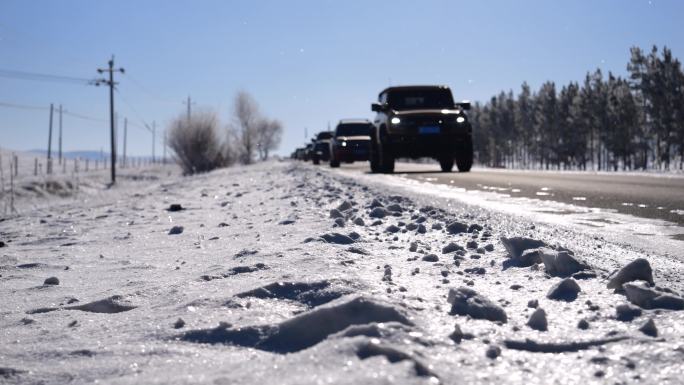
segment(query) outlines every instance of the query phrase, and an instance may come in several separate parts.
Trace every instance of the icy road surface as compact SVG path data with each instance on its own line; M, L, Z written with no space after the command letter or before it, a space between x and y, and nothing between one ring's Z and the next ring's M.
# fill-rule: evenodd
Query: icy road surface
M369 173L367 163L358 162L332 171L370 183L381 184L387 188L406 190L425 195L430 195L468 204L481 206L539 222L557 224L579 231L606 237L610 240L663 254L674 255L684 259L684 210L676 208L684 206L684 177L676 174L596 173L478 169L468 173L444 173L435 171L435 165L425 164L399 163L395 175L374 175ZM645 204L631 202L650 202Z
M684 309L681 258L641 245L612 240L583 227L542 221L483 203L471 205L451 195L374 179L286 162L237 167L188 178L164 174L160 179L126 180L107 192L88 190L0 219L0 383L21 384L105 383L110 384L323 384L407 384L506 383L510 384L637 383L683 383Z
M426 164L404 163L398 162L395 175L412 180L447 185L472 191L476 190L495 193L515 198L525 198L543 201L555 201L584 207L599 208L618 213L647 218L664 220L684 226L684 175L672 173L616 172L599 172L516 170L475 168L469 173L442 173L435 162ZM351 165L342 165L342 170L352 170L362 173L367 173L369 169L368 162L358 162ZM684 240L684 227L680 234Z

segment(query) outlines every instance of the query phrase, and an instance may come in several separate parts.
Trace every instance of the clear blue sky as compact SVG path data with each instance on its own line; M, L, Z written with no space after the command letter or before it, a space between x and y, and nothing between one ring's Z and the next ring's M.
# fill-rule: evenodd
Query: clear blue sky
M676 56L684 60L684 0L508 0L342 1L322 0L300 1L128 1L49 1L1 0L0 5L0 70L17 70L86 78L97 77L96 68L105 66L110 55L115 53L117 66L123 66L130 76L121 77L118 111L140 127L143 120L164 128L173 117L185 111L182 101L190 94L198 107L215 109L226 124L230 118L234 93L243 88L255 97L264 113L285 122L285 133L280 153L286 154L304 141L304 127L311 134L345 117L371 117L369 106L379 91L389 84L441 83L451 86L457 99L485 100L502 89L517 91L524 80L536 88L545 80L567 83L598 67L624 75L630 46L668 45ZM61 103L70 111L100 119L108 118L107 88L0 78L0 103L40 106ZM47 147L48 111L25 110L0 106L0 146L21 150ZM108 149L108 123L64 117L64 146L66 150ZM152 135L140 128L129 127L129 154L149 155Z

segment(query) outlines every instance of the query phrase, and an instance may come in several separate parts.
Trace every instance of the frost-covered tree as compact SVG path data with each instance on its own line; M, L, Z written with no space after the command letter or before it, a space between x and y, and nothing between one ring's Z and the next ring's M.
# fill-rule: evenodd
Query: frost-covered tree
M256 125L257 149L261 160L265 160L268 159L270 152L278 148L282 137L283 130L283 126L281 122L277 120L272 120L264 118L260 118Z
M234 130L238 154L241 163L246 164L251 164L254 160L256 147L258 142L257 135L258 123L260 119L259 106L252 96L245 91L239 91L235 97L234 104L234 116L236 123Z

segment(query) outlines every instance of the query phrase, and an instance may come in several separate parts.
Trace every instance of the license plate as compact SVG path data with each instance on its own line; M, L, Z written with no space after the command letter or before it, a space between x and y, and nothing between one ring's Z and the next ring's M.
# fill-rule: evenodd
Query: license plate
M419 134L439 134L440 132L440 127L438 126L422 126L420 127L419 128Z

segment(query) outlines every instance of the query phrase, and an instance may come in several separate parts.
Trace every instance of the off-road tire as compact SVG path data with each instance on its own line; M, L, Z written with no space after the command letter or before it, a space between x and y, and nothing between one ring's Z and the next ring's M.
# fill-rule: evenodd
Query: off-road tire
M456 156L456 164L459 172L468 172L471 170L473 163L473 150L472 139L468 139L462 147L461 151L458 152Z
M374 138L371 139L370 154L369 158L370 168L372 173L378 173L381 171L380 168L380 164L378 150L378 146Z
M443 172L451 172L453 168L454 164L454 158L451 156L447 156L440 158L439 161L442 173Z
M394 172L395 163L395 159L390 149L385 145L380 144L379 149L380 172L389 174Z

